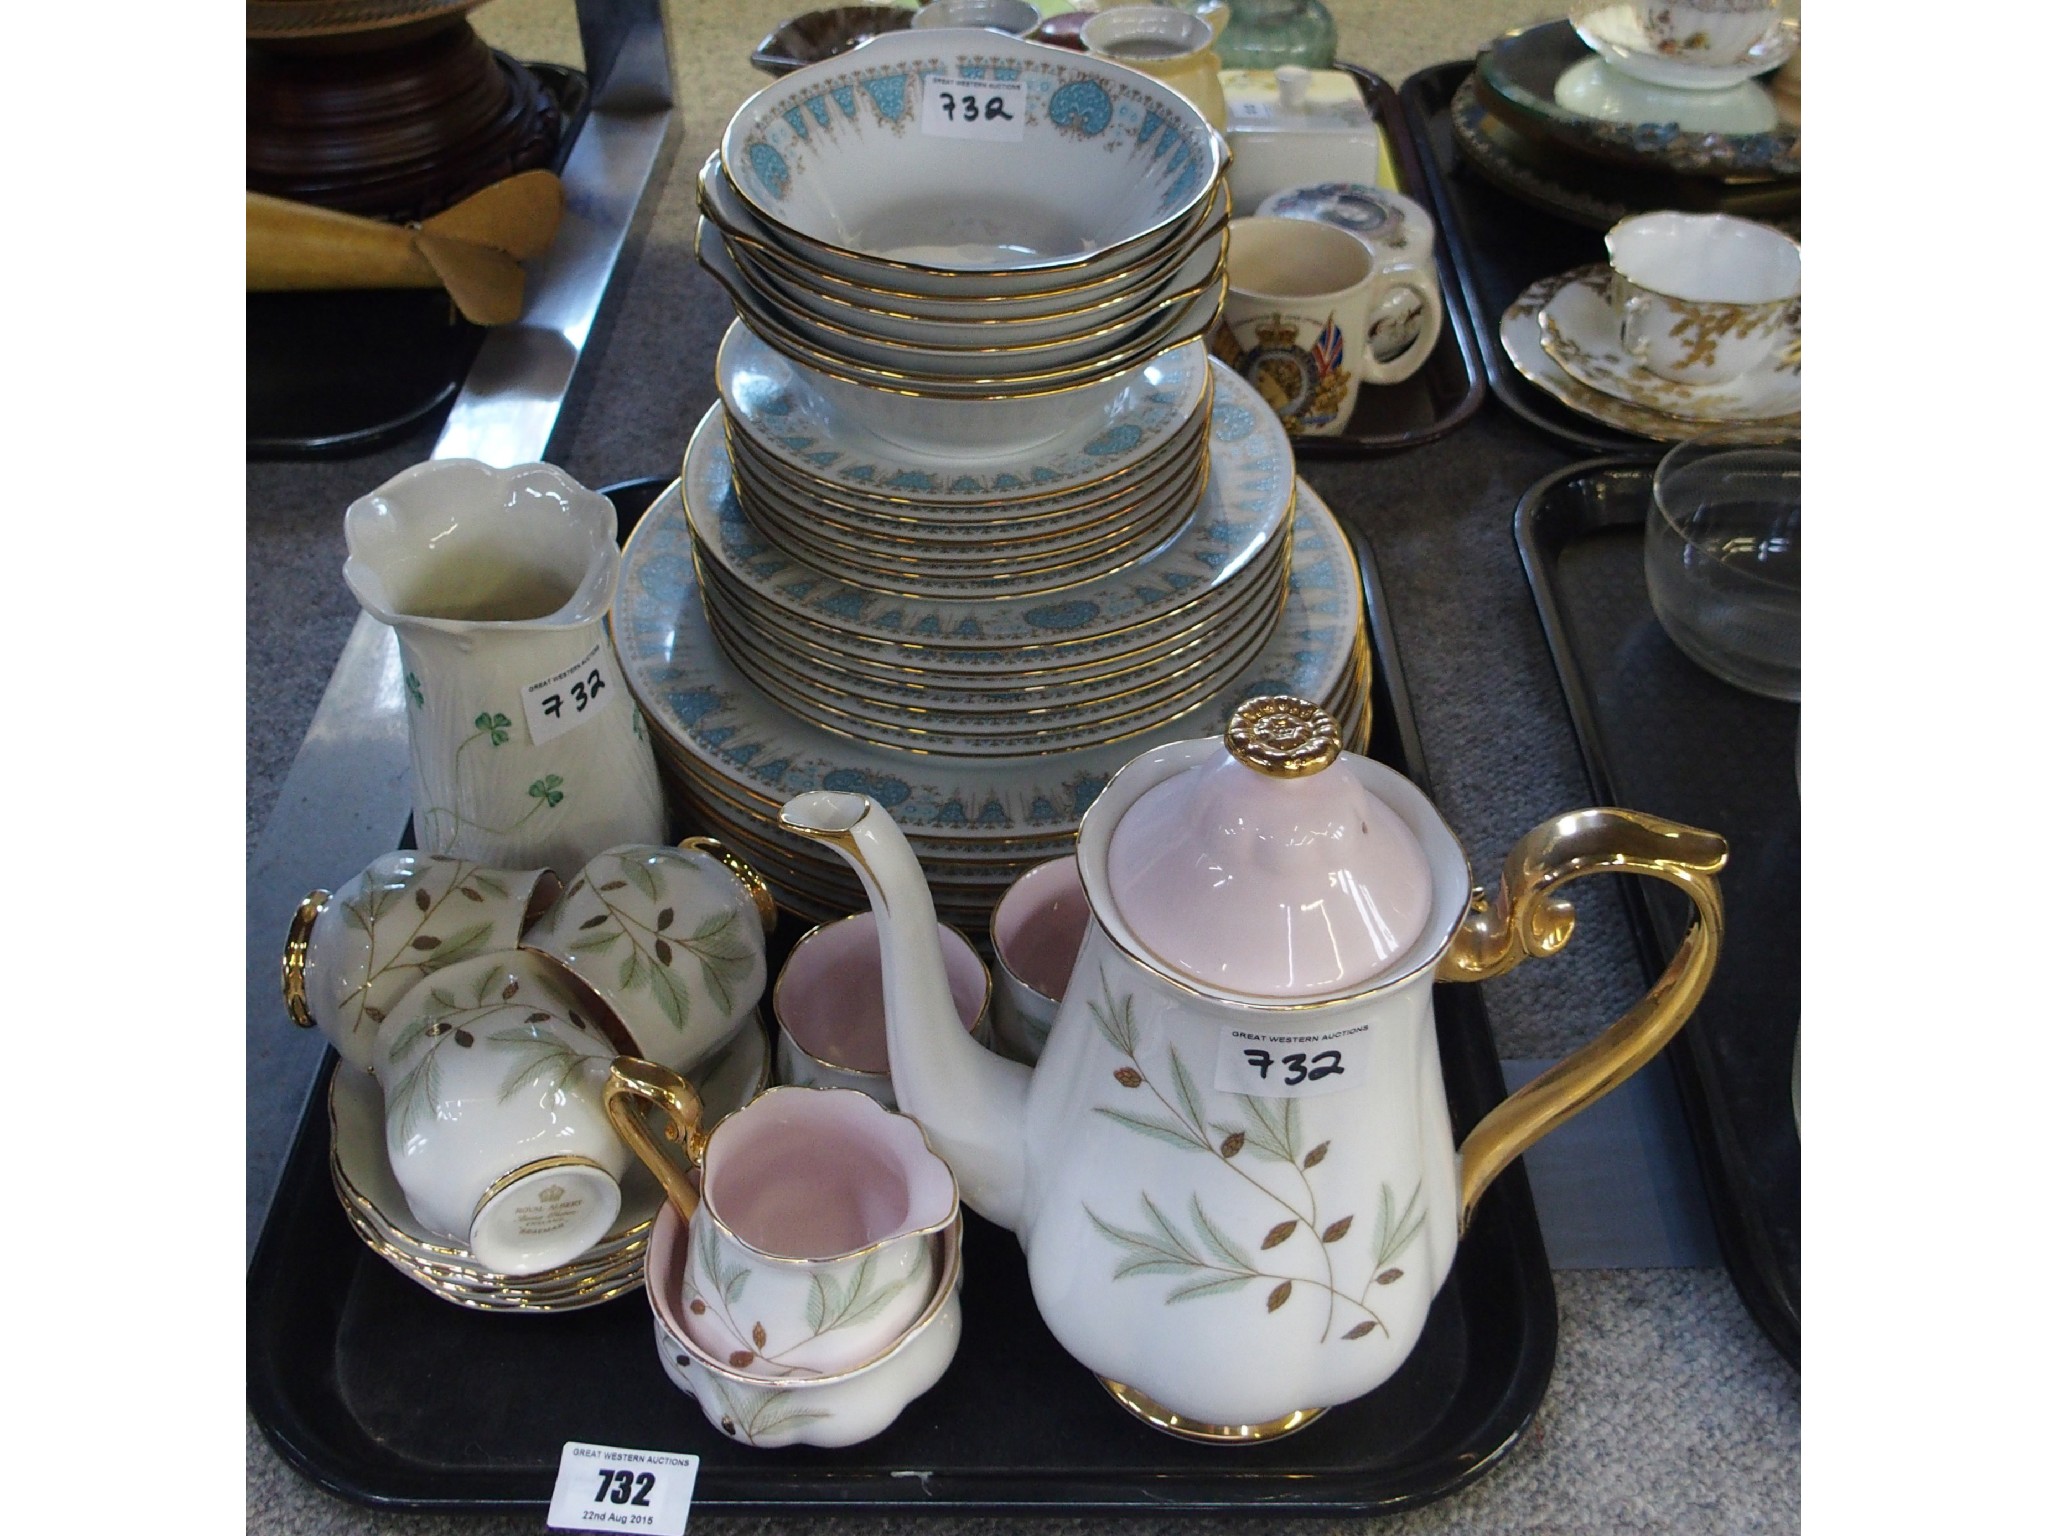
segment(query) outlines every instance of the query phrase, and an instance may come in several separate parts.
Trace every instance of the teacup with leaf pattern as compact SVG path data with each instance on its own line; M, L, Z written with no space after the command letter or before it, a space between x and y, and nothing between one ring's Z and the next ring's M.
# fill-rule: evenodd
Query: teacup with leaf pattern
M665 1203L656 1218L647 1261L646 1290L654 1315L654 1339L659 1361L672 1383L695 1400L709 1423L737 1443L765 1449L794 1445L840 1447L868 1440L889 1427L909 1403L937 1383L955 1357L962 1329L960 1294L962 1221L958 1216L937 1239L939 1281L924 1311L881 1355L848 1371L827 1375L766 1380L737 1371L708 1355L682 1331L681 1275L689 1222L673 1203Z
M852 1090L786 1086L770 1089L703 1137L684 1134L684 1151L702 1172L697 1193L645 1128L649 1103L674 1119L696 1098L686 1081L649 1063L621 1060L605 1093L615 1125L689 1216L690 1233L680 1281L681 1330L707 1357L751 1378L773 1380L823 1377L854 1369L882 1355L925 1312L938 1281L938 1238L958 1216L958 1191L950 1168L930 1147L917 1123Z
M385 1145L392 1171L417 1221L462 1244L488 1269L507 1275L528 1275L571 1262L603 1238L621 1207L620 1181L631 1157L606 1115L602 1089L616 1050L583 989L549 956L514 948L458 961L421 979L399 1000L377 1034L373 1067L383 1089Z
M712 839L694 837L679 847L628 845L606 850L583 867L554 906L528 933L525 944L558 960L612 1009L630 1040L633 1053L679 1072L690 1071L733 1038L759 1002L766 985L765 936L776 923L775 905L758 875Z
M517 946L524 931L561 895L562 881L550 870L499 870L453 856L399 850L380 857L336 891L314 890L300 905L289 933L281 966L287 1012L300 1027L318 1027L349 1065L371 1070L377 1031L397 1002L422 978L464 959Z

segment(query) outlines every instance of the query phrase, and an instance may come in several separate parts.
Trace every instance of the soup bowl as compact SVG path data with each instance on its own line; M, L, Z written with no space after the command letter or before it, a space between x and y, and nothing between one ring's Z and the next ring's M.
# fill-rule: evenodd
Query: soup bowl
M1044 287L1122 266L1181 229L1211 195L1222 168L1222 143L1183 95L1132 68L993 33L945 30L888 35L764 88L736 111L719 144L725 176L778 242L825 257L834 271L895 273L906 287L917 280L1018 273Z

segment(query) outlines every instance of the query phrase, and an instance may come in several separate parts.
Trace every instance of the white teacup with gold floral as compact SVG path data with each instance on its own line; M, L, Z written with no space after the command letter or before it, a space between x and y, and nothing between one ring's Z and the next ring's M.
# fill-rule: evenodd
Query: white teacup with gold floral
M398 1002L377 1035L374 1065L385 1099L385 1145L393 1172L417 1221L466 1248L481 1264L503 1275L527 1275L573 1261L603 1237L617 1214L629 1153L606 1117L602 1089L616 1050L572 980L548 956L512 949L461 960L421 980Z
M698 838L679 847L628 845L606 850L583 867L551 910L527 933L526 945L556 958L609 1005L630 1038L635 1054L687 1073L730 1041L750 1016L766 988L765 934L775 926L775 905L760 877L713 840Z
M1663 57L1682 62L1717 68L1736 64L1770 33L1779 20L1780 0L1634 0L1632 11L1646 41Z
M1788 339L1788 322L1800 295L1801 253L1797 242L1770 226L1723 214L1691 214L1665 211L1632 216L1613 226L1605 239L1614 276L1608 287L1624 350L1651 373L1680 384L1711 385L1732 381L1769 360Z
M854 1369L883 1355L926 1309L938 1279L938 1238L958 1216L958 1193L950 1168L929 1146L919 1124L852 1090L775 1087L751 1102L705 1137L683 1134L684 1152L701 1170L700 1197L645 1129L649 1105L694 1127L694 1089L651 1063L621 1059L605 1094L616 1125L690 1218L688 1248L681 1279L681 1328L707 1357L750 1377L773 1380L828 1376Z
M1391 384L1407 378L1422 366L1429 349L1412 345L1383 361L1370 345L1374 326L1416 311L1442 313L1435 284L1407 268L1380 270L1370 247L1350 233L1329 224L1291 218L1254 216L1230 221L1227 265L1229 288L1216 349L1223 360L1252 382L1293 435L1334 435L1348 424L1362 383Z
M318 1027L348 1064L372 1070L376 1035L395 1004L421 979L461 960L518 945L522 932L559 897L563 884L553 872L492 869L468 859L400 850L380 857L334 893L316 889L301 903L290 930L283 959L283 989L288 1013L301 1027Z

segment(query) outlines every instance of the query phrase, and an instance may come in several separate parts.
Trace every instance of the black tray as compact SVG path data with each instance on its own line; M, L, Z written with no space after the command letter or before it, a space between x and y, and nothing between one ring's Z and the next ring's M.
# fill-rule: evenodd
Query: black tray
M1696 1013L1667 1049L1731 1278L1766 1335L1796 1367L1800 1348L1800 1142L1792 1111L1791 1071L1800 1011L1800 804L1795 773L1799 707L1738 691L1697 667L1666 638L1650 607L1643 574L1643 533L1653 470L1644 465L1604 460L1567 467L1534 485L1517 505L1516 538L1596 799L1651 812L1723 833L1732 847L1723 881L1728 927L1719 967ZM1632 929L1648 977L1659 975L1686 931L1691 906L1680 893L1633 880L1627 895Z
M438 289L253 292L246 295L246 453L252 460L338 457L368 452L413 430L453 401L488 331L464 319ZM587 113L591 91L585 74L565 66L539 63L516 66L532 74L560 109L563 131L550 167L560 175Z
M1616 432L1571 411L1525 380L1505 355L1499 337L1500 316L1532 281L1606 258L1599 232L1534 208L1476 175L1455 146L1448 115L1452 96L1474 67L1468 60L1421 69L1404 83L1400 95L1440 224L1440 232L1477 334L1486 377L1495 397L1531 425L1574 446L1610 453L1655 454L1662 446L1632 434Z
M540 1511L547 1504L565 1440L698 1453L695 1508L732 1512L969 1512L1006 1515L1192 1510L1361 1515L1419 1505L1459 1489L1495 1465L1526 1429L1548 1384L1556 1346L1556 1299L1526 1177L1517 1164L1485 1196L1410 1360L1379 1390L1268 1446L1213 1448L1176 1441L1133 1420L1055 1341L1038 1316L1015 1238L969 1215L964 1335L952 1369L879 1438L844 1450L755 1451L723 1439L664 1377L653 1352L649 1308L638 1294L577 1313L519 1318L471 1313L436 1299L371 1253L350 1230L328 1182L324 1075L296 1137L247 1276L247 1356L249 1408L279 1454L322 1488L369 1505L392 1508ZM1460 1138L1505 1092L1478 987L1438 987L1437 1026L1453 1126ZM1361 547L1375 657L1373 754L1422 780L1413 721L1370 552ZM641 512L666 480L608 489L625 521Z
M1398 384L1363 386L1345 432L1331 436L1304 436L1291 439L1298 459L1357 458L1404 450L1446 435L1473 417L1485 402L1486 378L1472 317L1468 314L1448 255L1440 241L1436 255L1444 313L1443 328L1423 368ZM1423 204L1441 222L1397 94L1385 79L1360 67L1339 63L1336 67L1352 76L1386 139L1397 180L1395 189Z

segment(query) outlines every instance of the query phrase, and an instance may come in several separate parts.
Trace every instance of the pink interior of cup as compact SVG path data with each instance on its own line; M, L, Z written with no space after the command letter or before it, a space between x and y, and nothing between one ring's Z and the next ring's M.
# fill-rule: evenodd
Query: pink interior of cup
M884 1074L889 1069L879 940L872 913L862 913L828 925L811 934L792 953L778 980L774 1000L778 1020L800 1048L824 1064ZM940 929L940 943L956 1008L964 1028L972 1029L983 1006L988 976L967 940L949 927Z
M948 1220L955 1200L950 1172L925 1143L916 1124L849 1090L788 1089L773 1090L721 1125L707 1148L703 1179L704 1201L731 1233L757 1252L795 1259L822 1259L843 1255Z
M991 936L1000 962L1010 975L1053 1003L1062 1000L1087 927L1089 911L1080 880L1078 860L1070 856L1034 867L1023 875L1002 898L991 922Z

